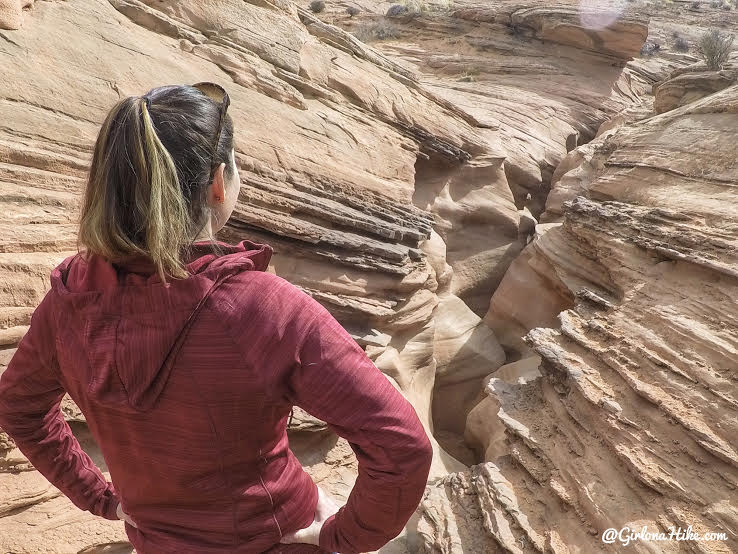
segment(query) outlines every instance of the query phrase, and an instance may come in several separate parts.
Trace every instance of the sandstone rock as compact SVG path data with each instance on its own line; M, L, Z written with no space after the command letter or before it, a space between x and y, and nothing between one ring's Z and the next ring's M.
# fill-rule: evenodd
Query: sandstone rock
M587 185L592 179L594 174L602 170L604 163L612 148L609 139L617 130L625 125L632 124L653 115L653 100L651 99L625 109L616 116L602 123L594 140L569 152L556 169L551 180L551 191L547 197L545 210L539 218L542 223L558 222L562 219L564 201L572 200L577 196L586 193Z
M438 385L451 384L483 377L500 367L505 362L505 355L492 332L484 325L480 325L481 319L472 312L458 297L448 295L442 298L434 313L435 318L434 355L437 364L436 381Z
M0 362L5 365L28 324L31 312L46 292L50 270L75 249L75 221L92 143L106 111L123 95L139 94L154 85L212 80L224 83L231 95L242 184L241 202L221 239L235 241L246 237L274 245L273 270L324 302L355 337L397 337L392 346L400 357L398 382L417 407L431 433L430 404L434 382L432 315L437 299L430 287L436 277L418 247L430 234L434 218L412 204L414 165L420 155L454 164L465 157L463 146L482 152L487 144L458 113L424 91L403 68L334 27L320 25L288 3L257 3L144 2L119 0L111 2L42 2L36 6L30 23L0 39L4 73L0 83L0 271ZM55 543L50 533L30 525L51 506L36 494L37 510L23 512L30 517L5 516L0 527L11 530L11 538L0 532L0 550L41 552L47 543L67 553L100 546L81 526L96 527L64 498L54 499L55 510L64 509L71 517ZM328 433L312 432L299 439L290 431L307 468L338 497L346 497L357 472L349 446ZM9 447L2 471L30 468L16 450ZM436 475L465 467L439 451ZM299 428L321 428L323 424L306 418L297 420ZM108 543L126 539L121 525L112 537L102 536ZM83 419L67 404L64 412L75 421ZM389 347L389 340L377 339L373 347Z
M605 55L624 60L629 60L638 54L648 35L648 27L642 20L624 15L622 5L598 6L582 3L578 6L531 7L517 10L510 14L510 24L514 26L530 28L536 38L592 51L600 55Z
M419 552L506 552L519 553L531 551L543 552L545 539L531 527L525 514L521 511L511 485L493 462L474 466L467 472L452 474L428 488L421 504L418 530L421 540Z
M611 134L618 128L627 124L631 124L651 116L654 113L653 108L653 97L646 97L639 103L626 108L613 117L603 122L598 129L595 139L602 137L606 134ZM561 175L564 171L560 164L555 173Z
M0 0L0 29L16 30L22 26L24 18L25 12L30 10L34 4L34 0Z
M553 171L567 152L594 137L601 123L637 101L652 88L652 75L644 76L636 63L621 67L640 47L647 31L646 22L631 15L618 19L623 31L616 33L605 27L584 31L577 20L578 9L572 5L558 5L547 8L527 7L511 1L482 6L456 2L452 10L415 17L400 32L400 40L375 43L388 57L399 59L422 75L421 81L437 96L472 117L477 129L493 148L483 155L471 146L465 149L474 157L458 171L420 158L416 165L414 201L435 214L436 230L446 243L448 264L453 268L452 291L481 317L487 311L491 294L498 286L505 270L527 242L527 234L520 235L519 209L527 206L534 219L542 213ZM588 33L592 37L585 53L573 37ZM529 29L534 34L510 33L514 15L516 27ZM554 27L557 42L553 44L547 34Z
M524 251L519 267L514 262L492 301L491 309L502 315L505 299L496 295L516 290L510 284L541 279L536 305L550 310L539 319L556 318L556 323L529 331L525 341L543 359L540 370L544 376L515 393L501 417L513 465L499 468L513 488L533 528L543 536L554 528L565 543L589 551L599 551L603 529L646 526L650 531L680 526L727 533L727 541L701 542L703 552L728 552L738 547L738 520L717 513L735 511L738 473L735 420L725 417L738 407L735 372L738 349L736 296L738 225L734 189L737 183L735 130L738 122L738 86L733 86L711 96L619 130L593 155L604 159L582 182L582 196L563 203L563 223L550 228ZM498 465L506 460L499 433L494 438ZM647 542L630 545L634 552L651 551ZM525 312L517 310L515 325L525 328ZM542 506L557 506L556 517ZM666 551L676 551L680 545L669 544Z
M654 106L656 113L662 113L687 104L724 89L735 83L738 75L735 71L724 70L722 71L710 71L695 73L683 73L676 76L654 86L655 101Z
M568 153L557 168L552 177L551 185L552 189L546 200L546 210L541 215L540 220L543 224L560 220L563 213L563 203L585 192L587 184L592 177L592 173L598 171L602 162L602 156L598 155L606 138L598 138L591 142L581 146Z
M466 422L466 416L478 395L483 378L501 366L505 360L505 354L491 330L458 297L449 294L441 298L434 313L435 331L433 339L434 350L433 355L436 361L436 376L432 407L434 430L452 431L459 436L463 435ZM454 410L449 410L449 406L454 406Z
M416 174L415 200L418 205L425 206L436 215L435 229L446 245L446 259L453 270L451 281L451 292L460 298L478 315L488 303L490 295L501 279L504 270L524 244L519 238L519 216L514 204L514 200L504 175L503 158L487 158L481 157L470 162L458 171L441 171L425 165L416 164L419 170ZM495 235L490 237L489 228L495 229Z
M36 554L40 553L61 554L86 552L92 554L102 553L129 554L134 551L126 537L122 523L98 518L75 508L57 491L56 496L39 497L34 503L3 517L0 533L0 544L4 552L11 552L21 554ZM3 483L0 493L5 492L7 483Z
M488 313L484 317L485 323L491 328L502 345L517 357L530 356L529 348L520 339L529 330L536 326L555 326L557 314L573 304L574 298L564 281L566 277L564 270L585 271L591 263L586 257L569 255L566 259L567 267L554 269L549 257L559 260L559 253L565 249L569 254L569 248L558 234L553 232L559 224L544 225L539 224L532 242L511 265L491 300Z
M564 3L543 7L535 6L523 6L515 2L501 2L493 6L461 6L454 11L454 17L477 22L502 24L511 27L514 33L520 35L529 35L544 41L548 41L589 51L596 55L607 56L627 61L638 54L648 35L648 24L638 17L624 11L622 4L598 5L586 2L568 5Z
M523 210L520 210L520 218L519 233L520 237L525 239L527 244L529 237L535 233L535 228L538 222L534 216L530 212L526 206Z
M487 461L494 461L507 453L506 430L507 432L505 412L516 399L525 397L525 389L541 375L538 369L541 360L539 356L532 356L527 358L505 365L487 377L483 384L483 399L468 413L464 435L466 442L478 452L478 458Z

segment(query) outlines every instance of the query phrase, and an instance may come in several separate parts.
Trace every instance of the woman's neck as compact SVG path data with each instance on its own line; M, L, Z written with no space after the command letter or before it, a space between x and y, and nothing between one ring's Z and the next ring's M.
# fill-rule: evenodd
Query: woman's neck
M208 219L205 224L196 237L192 242L210 241L215 239L212 234L212 228L210 220Z

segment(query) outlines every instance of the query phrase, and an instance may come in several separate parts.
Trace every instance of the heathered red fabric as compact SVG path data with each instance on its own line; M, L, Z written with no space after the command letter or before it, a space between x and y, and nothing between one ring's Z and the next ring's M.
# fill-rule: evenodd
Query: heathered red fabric
M193 276L164 285L144 258L117 267L94 255L86 262L78 255L67 258L51 273L51 288L33 314L28 331L0 379L0 424L35 467L79 508L114 520L118 501L139 527L124 526L139 554L250 552L364 552L377 549L400 532L422 497L433 453L430 442L412 406L374 365L361 348L321 304L284 279L265 271L273 248L245 240L236 245L219 244L227 253L218 257L202 242L188 267ZM278 544L281 536L311 524L317 500L317 488L287 446L286 423L292 405L299 405L349 441L359 461L359 476L346 505L322 527L319 546ZM113 482L109 484L75 439L58 406L66 390L81 409L102 452Z

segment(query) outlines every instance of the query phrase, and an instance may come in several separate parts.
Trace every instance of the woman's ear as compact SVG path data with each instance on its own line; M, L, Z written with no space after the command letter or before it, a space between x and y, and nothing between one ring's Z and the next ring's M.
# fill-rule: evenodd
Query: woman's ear
M214 203L224 203L226 198L225 185L225 170L226 164L222 163L216 168L210 188L211 201Z

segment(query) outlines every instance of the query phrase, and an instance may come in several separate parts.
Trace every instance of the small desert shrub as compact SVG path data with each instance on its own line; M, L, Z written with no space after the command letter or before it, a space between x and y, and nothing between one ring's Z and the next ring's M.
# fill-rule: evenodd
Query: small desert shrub
M509 34L512 34L513 36L520 37L524 35L524 30L523 26L516 24L512 24L508 26L508 30Z
M660 44L652 42L646 42L642 47L640 51L641 55L651 56L660 51Z
M386 17L395 17L400 16L405 14L409 11L406 5L397 4L390 6L386 13Z
M698 50L700 54L704 59L708 67L713 70L721 69L722 67L729 58L734 38L733 36L726 33L722 33L717 29L712 29L703 34L698 44Z
M424 2L420 0L403 0L402 4L407 8L408 12L415 14L428 11L428 5Z
M353 34L355 37L363 42L370 42L374 40L378 40L393 39L399 37L399 28L391 22L381 20L374 23L369 23L359 26Z
M310 10L314 13L320 13L324 11L325 9L325 2L321 0L314 0L309 4Z
M359 14L360 13L360 9L354 6L348 6L346 10L347 14L351 17L355 17L354 16Z
M698 1L694 1L691 5L691 10L694 11L699 11L701 6L701 3Z
M443 11L450 10L454 5L454 0L441 0L434 3L431 8L434 11Z
M476 81L476 77L480 72L478 68L473 66L466 70L457 80L463 82L472 82Z
M685 52L689 51L690 47L689 43L685 38L681 37L677 37L674 44L674 48L678 51Z

